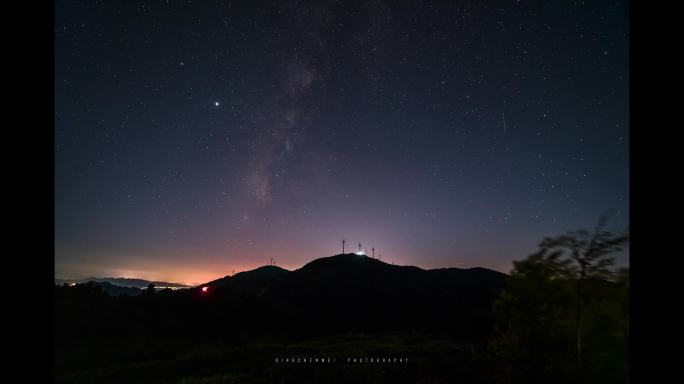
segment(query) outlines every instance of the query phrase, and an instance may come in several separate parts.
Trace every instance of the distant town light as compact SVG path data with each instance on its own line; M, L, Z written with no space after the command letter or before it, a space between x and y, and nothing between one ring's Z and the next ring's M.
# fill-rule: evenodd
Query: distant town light
M203 288L202 286L202 292L206 293L208 290L208 286L204 286Z
M359 256L365 255L365 251L359 251L354 254L359 255L361 255Z

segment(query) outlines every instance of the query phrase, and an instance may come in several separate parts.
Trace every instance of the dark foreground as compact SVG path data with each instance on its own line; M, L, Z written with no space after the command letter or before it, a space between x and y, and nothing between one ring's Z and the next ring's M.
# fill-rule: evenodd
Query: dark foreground
M485 358L475 346L454 343L444 339L417 335L375 336L349 335L301 342L293 344L283 344L265 341L234 347L204 344L173 356L98 368L58 373L56 383L62 383L399 383L415 383L494 382L485 365Z
M556 257L537 254L518 264L511 276L479 268L431 270L389 265L370 258L344 254L317 260L296 271L288 271L270 266L211 282L195 289L176 291L150 289L137 296L111 296L98 285L55 286L55 375L57 383L625 383L629 381L629 310L627 274L612 280L582 279L582 318L578 324L576 300L578 283L557 267ZM578 360L576 345L579 323L582 337L582 361Z

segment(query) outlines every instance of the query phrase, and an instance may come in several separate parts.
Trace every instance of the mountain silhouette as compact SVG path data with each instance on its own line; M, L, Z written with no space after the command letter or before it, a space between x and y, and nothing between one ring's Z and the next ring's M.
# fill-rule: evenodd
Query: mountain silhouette
M142 289L133 287L128 287L112 284L108 282L104 281L105 282L89 282L93 284L100 286L104 292L106 292L111 296L139 296L143 291Z
M388 288L399 289L409 289L433 287L438 286L449 287L481 286L504 287L507 274L479 267L466 269L457 268L423 269L413 266L401 266L390 264L367 256L350 253L315 259L297 270L289 271L280 267L270 265L218 279L198 286L196 290L206 286L212 289L224 291L228 288L244 290L249 287L258 288L263 295L273 286L288 291L302 287L323 289L327 287L332 289L343 288L355 289L359 287L370 289L377 288L383 291Z
M223 301L224 305L258 313L265 319L278 319L277 323L269 326L287 332L295 323L297 328L315 333L336 332L396 331L415 330L435 331L454 328L474 334L479 323L488 323L492 303L506 284L507 274L483 268L462 269L458 268L424 269L413 266L393 265L364 255L350 254L340 254L314 260L293 272L276 266L266 266L219 279L201 285L189 291L210 301ZM207 292L201 290L208 286Z

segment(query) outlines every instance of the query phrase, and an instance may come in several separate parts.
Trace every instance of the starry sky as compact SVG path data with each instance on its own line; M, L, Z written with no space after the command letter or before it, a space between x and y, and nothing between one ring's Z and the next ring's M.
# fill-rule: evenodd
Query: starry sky
M190 283L198 283L267 264L272 256L278 265L293 270L316 258L341 253L341 238L347 239L347 251L356 251L359 243L384 261L428 268L481 266L509 273L513 261L531 254L543 237L594 226L602 212L613 211L610 228L624 228L629 218L629 42L628 3L621 1L232 1L58 1L55 5L55 269L56 277L120 276ZM618 262L629 263L625 253Z

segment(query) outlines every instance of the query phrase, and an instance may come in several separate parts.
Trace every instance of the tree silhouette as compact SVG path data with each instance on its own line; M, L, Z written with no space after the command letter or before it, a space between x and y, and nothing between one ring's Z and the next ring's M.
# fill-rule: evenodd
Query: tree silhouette
M494 305L494 314L498 320L499 336L493 344L496 351L506 362L503 377L517 377L519 382L558 382L573 377L583 382L592 379L603 380L610 376L624 378L627 374L628 358L625 354L629 326L628 313L629 269L614 270L614 253L620 251L629 241L628 231L617 233L606 230L608 215L602 215L593 231L580 230L567 232L560 236L544 238L537 251L522 261L515 261L506 289ZM587 364L582 364L586 354ZM575 360L569 367L567 362Z
M535 382L556 381L556 374L564 369L565 364L559 362L556 356L567 356L573 350L565 347L572 336L570 322L566 319L571 319L573 314L569 311L572 301L572 294L566 270L567 262L560 258L560 252L549 252L545 250L540 250L521 261L514 261L514 267L510 275L507 288L501 295L493 307L494 314L499 321L500 334L494 344L496 352L506 362L502 376L510 377L512 382ZM544 367L545 372L538 367Z
M155 292L155 285L151 283L147 286L145 293L148 296L152 296Z
M593 279L608 280L614 278L614 273L611 269L615 262L614 253L622 250L623 246L628 243L629 239L628 231L619 234L615 234L605 229L609 215L604 213L600 218L593 232L584 230L572 231L560 236L552 238L546 237L539 246L542 250L550 252L557 252L559 258L563 258L563 263L566 267L567 273L576 283L575 308L576 355L578 368L582 368L582 325L586 294L585 288L588 281Z

